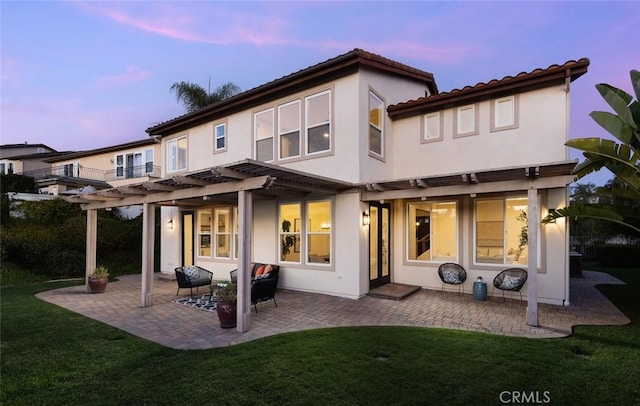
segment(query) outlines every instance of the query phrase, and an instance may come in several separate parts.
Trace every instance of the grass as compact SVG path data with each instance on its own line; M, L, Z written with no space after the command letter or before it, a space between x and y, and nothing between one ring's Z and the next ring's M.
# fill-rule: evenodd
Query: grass
M633 320L630 325L613 327L578 327L571 338L541 340L437 329L401 327L359 327L324 329L279 335L231 347L210 350L184 351L169 349L39 300L33 294L43 290L65 286L78 282L36 283L6 286L3 270L1 296L1 374L0 404L5 405L166 405L196 403L227 405L414 405L441 404L464 405L494 405L510 399L510 393L538 394L540 402L548 398L551 404L615 405L640 405L640 300L636 297L640 283L640 269L607 269L628 284L621 286L604 286L603 291Z

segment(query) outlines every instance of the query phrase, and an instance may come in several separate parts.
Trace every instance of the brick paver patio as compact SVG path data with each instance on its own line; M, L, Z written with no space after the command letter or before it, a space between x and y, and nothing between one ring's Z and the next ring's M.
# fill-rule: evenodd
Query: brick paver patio
M220 328L216 313L175 304L177 284L173 281L155 279L154 284L154 306L141 308L141 275L127 275L114 282L110 282L104 294L87 294L83 285L52 290L36 294L39 298L88 317L108 324L134 335L177 349L205 349L232 345L286 332L343 326L410 326L455 329L505 335L538 338L551 338L569 336L576 325L625 325L631 321L605 298L594 286L598 284L618 284L622 282L604 273L583 270L583 278L571 278L571 306L539 305L539 327L526 326L526 301L490 297L488 301L474 301L472 295L423 289L400 301L376 298L367 296L357 300L280 289L276 296L278 307L269 301L258 305L258 313L252 312L250 331L245 333Z

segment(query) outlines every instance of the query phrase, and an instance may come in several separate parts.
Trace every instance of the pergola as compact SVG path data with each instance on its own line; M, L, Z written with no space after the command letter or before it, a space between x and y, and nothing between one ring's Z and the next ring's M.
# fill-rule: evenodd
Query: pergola
M86 284L88 292L88 277L96 266L97 236L97 210L136 205L141 205L143 210L142 278L141 299L142 307L153 306L153 286L155 231L155 213L154 206L200 206L205 201L234 202L238 204L238 309L237 330L241 332L250 330L250 267L252 247L252 238L251 227L254 199L274 199L278 197L307 197L317 195L334 195L355 188L352 184L309 174L252 160L248 159L239 162L222 166L218 166L137 184L117 187L69 197L68 201L81 204L82 208L87 211L86 266Z

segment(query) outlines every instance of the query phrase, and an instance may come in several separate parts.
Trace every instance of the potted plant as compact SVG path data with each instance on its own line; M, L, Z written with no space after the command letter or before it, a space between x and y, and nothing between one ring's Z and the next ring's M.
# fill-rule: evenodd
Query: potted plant
M223 328L232 328L236 326L237 316L237 285L233 283L229 282L219 288L216 296L217 298L216 310L220 321L220 326Z
M103 293L105 290L107 285L109 273L107 267L101 266L94 269L93 273L89 276L88 280L91 293Z

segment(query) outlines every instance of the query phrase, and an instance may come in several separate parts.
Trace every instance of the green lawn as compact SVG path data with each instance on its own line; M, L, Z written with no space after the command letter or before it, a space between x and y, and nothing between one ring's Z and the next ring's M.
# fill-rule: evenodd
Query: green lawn
M39 282L8 286L3 270L1 294L1 384L0 405L165 405L181 404L247 405L498 405L505 401L515 405L513 392L523 401L523 391L530 403L578 405L639 405L640 398L640 269L610 269L611 273L628 283L624 286L607 286L602 289L632 320L631 325L614 327L578 327L574 336L564 339L540 340L436 329L396 327L362 327L327 329L285 334L227 348L192 351L172 350L130 335L119 330L44 302L34 297L36 292L78 282Z

